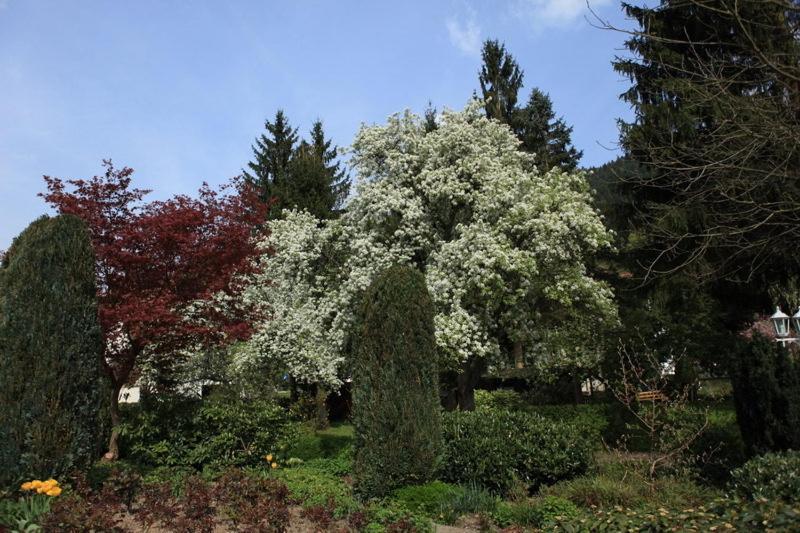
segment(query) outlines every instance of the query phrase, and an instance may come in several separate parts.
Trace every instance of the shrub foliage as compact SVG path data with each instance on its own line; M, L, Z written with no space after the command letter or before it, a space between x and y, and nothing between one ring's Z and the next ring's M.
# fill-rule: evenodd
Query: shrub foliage
M102 376L101 359L103 348L96 301L95 262L87 230L80 220L71 216L41 217L33 223L14 241L0 268L0 486L16 482L22 477L56 477L72 469L87 466L99 455L106 427L101 416L109 396Z
M456 483L477 483L504 494L520 482L532 488L580 475L586 471L591 461L593 445L581 430L571 425L546 419L537 415L499 410L491 413L481 410L473 412L446 412L443 419L443 439L445 444L440 475L444 481Z
M246 400L230 394L221 393L202 400L189 398L167 397L148 398L128 414L122 429L122 452L125 457L146 467L181 467L199 470L208 469L219 471L231 466L248 466L265 465L265 454L276 454L292 435L293 428L284 409L267 400Z
M751 460L741 467L732 472L732 486L739 496L752 500L762 499L775 500L781 500L794 504L800 504L800 452L792 451L779 453L769 453Z
M361 333L356 342L354 369L353 405L355 434L354 482L359 493L370 496L382 496L398 486L426 482L433 475L441 447L440 416L432 303L422 274L410 268L397 266L389 269L377 277L368 290L365 298Z

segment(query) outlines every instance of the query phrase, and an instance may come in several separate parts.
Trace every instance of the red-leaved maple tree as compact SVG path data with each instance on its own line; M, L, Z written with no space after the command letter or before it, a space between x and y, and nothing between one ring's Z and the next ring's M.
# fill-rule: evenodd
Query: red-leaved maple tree
M140 357L170 357L182 348L208 345L246 338L250 332L248 311L234 306L201 305L221 295L235 296L241 288L236 281L254 268L255 235L265 219L268 207L248 185L236 178L219 192L203 184L196 198L180 195L166 201L144 202L149 191L131 187L132 168L116 169L110 161L104 161L105 173L87 180L66 180L44 176L48 192L40 195L60 213L76 215L88 224L96 257L99 315L106 343L103 365L112 385L110 410L113 428L106 460L117 459L120 416L118 401L121 388L128 383ZM192 320L186 317L188 308L192 308Z

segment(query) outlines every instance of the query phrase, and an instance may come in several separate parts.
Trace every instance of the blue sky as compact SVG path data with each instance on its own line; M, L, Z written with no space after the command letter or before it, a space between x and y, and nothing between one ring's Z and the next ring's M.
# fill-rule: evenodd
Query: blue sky
M573 143L584 152L583 165L598 165L616 157L617 119L630 117L630 109L617 98L629 85L609 65L621 49L624 35L591 27L585 0L292 1L278 2L234 0L196 1L0 0L0 250L31 221L48 209L36 194L43 189L42 175L83 178L100 172L103 157L134 168L136 186L155 189L151 199L195 191L203 180L216 185L239 173L251 156L250 144L263 128L263 121L281 107L304 134L318 117L336 144L346 147L361 123L382 122L387 115L408 108L421 113L429 100L439 107L462 108L478 85L480 43L488 37L503 40L525 72L522 100L534 85L551 94L556 111L574 126ZM617 0L590 0L592 8L602 17L627 27Z

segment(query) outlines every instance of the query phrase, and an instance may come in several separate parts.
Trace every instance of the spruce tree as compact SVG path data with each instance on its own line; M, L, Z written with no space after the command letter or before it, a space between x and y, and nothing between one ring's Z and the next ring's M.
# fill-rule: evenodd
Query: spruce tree
M331 185L331 173L320 157L316 147L303 141L295 151L289 166L289 178L280 190L280 204L282 209L304 209L319 219L331 218L334 213L334 209L339 200L336 189Z
M332 141L325 138L322 121L316 120L313 125L310 134L312 147L327 177L324 187L330 190L332 197L332 201L327 216L320 216L320 218L327 218L340 212L349 194L350 188L350 180L349 176L337 160L337 147L332 145Z
M265 121L266 133L261 134L256 140L252 148L255 160L247 164L250 171L244 170L243 172L245 179L257 187L263 200L277 198L277 204L272 212L279 212L282 205L282 189L289 179L289 167L298 139L297 130L292 128L283 111L279 109L276 113L274 121Z
M488 40L484 42L482 53L483 64L479 76L479 80L484 101L486 101L486 113L488 117L508 124L512 123L516 108L519 90L522 86L523 74L514 58L505 50L505 45L496 40Z
M257 186L263 199L274 201L269 218L278 218L285 209L306 209L320 219L335 217L341 210L350 190L350 178L337 160L337 149L330 140L325 138L322 121L316 120L310 132L310 141L300 140L296 130L291 127L283 111L279 109L273 122L266 121L266 133L261 135L253 147L255 159L247 165L251 172L244 171L245 179Z
M357 491L366 497L381 496L402 485L423 483L433 477L441 448L440 413L432 301L427 290L424 275L410 267L396 266L385 271L374 280L365 296L360 334L356 340L353 376L353 421L355 428L354 482Z
M571 135L573 128L567 125L562 118L556 118L549 95L534 87L525 107L516 110L512 124L516 135L522 142L522 149L537 156L537 164L541 170L546 171L554 167L567 171L571 171L577 168L582 152L575 149L571 142Z
M437 109L433 106L432 102L429 101L426 109L424 113L425 127L425 132L428 133L435 131L438 127L437 120Z
M534 87L526 104L523 108L517 104L524 74L513 56L506 50L505 45L495 40L487 40L484 44L482 54L483 64L479 73L479 80L483 98L486 103L486 113L488 117L509 125L521 142L521 149L537 155L537 163L541 170L546 171L554 167L569 171L576 169L582 153L573 147L571 141L572 127L568 126L562 118L556 118L549 95Z
M85 468L99 457L107 436L106 409L109 389L101 370L103 343L98 318L95 279L95 260L87 229L80 219L69 214L51 218L43 217L32 223L13 243L0 268L0 487L23 479L57 477L75 468Z
M625 12L641 26L625 43L631 54L614 62L614 68L633 82L622 98L633 107L636 119L623 125L621 141L627 155L647 167L648 174L626 181L640 211L639 230L648 239L650 273L672 273L680 269L706 281L721 280L767 285L767 281L800 272L800 262L786 242L800 237L797 223L800 157L794 148L800 136L796 118L800 91L795 80L800 76L800 64L793 15L798 15L797 1L764 2L760 0L694 2L685 0L662 0L656 8L624 4ZM766 280L758 277L771 270Z

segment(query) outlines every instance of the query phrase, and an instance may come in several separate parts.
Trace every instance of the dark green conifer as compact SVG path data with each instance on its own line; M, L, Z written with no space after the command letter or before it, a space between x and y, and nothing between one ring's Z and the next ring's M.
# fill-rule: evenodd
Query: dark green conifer
M555 167L567 171L575 170L582 155L581 151L576 150L571 141L572 127L567 125L562 118L556 118L549 95L534 87L525 107L516 110L512 123L516 135L522 142L522 149L537 156L537 165L543 172Z
M283 110L277 110L274 122L265 121L266 132L259 136L252 148L255 160L247 164L250 171L243 171L245 179L257 187L261 196L265 201L277 196L278 206L270 212L278 212L281 206L280 193L281 189L289 179L289 167L298 139L297 130L292 128Z
M479 80L483 98L486 103L486 112L488 117L508 124L512 123L516 108L519 89L522 85L523 74L514 58L505 50L505 45L496 40L488 40L484 42L482 53L483 64L479 76Z
M353 373L353 419L356 436L355 447L354 478L356 490L366 497L381 496L402 485L422 483L433 478L441 448L440 412L432 303L422 274L412 268L397 266L389 269L374 279L364 299L362 327L355 342L355 359Z
M274 203L269 218L279 218L284 209L304 209L321 219L332 218L339 213L349 193L350 178L337 160L337 149L325 135L321 121L317 120L312 126L310 142L304 140L300 141L296 129L292 129L283 111L279 109L273 122L266 121L267 133L260 135L253 147L255 160L247 164L250 172L244 171L245 179L256 185L265 200L272 199Z
M488 40L484 42L482 54L483 64L478 75L487 116L509 125L512 130L522 143L521 149L537 155L537 163L540 170L547 171L554 167L569 171L574 170L583 154L572 146L571 137L572 127L568 126L562 118L556 118L549 96L537 88L533 88L527 103L524 107L518 107L518 93L522 86L523 72L512 55L507 51L504 45L495 40Z
M13 242L0 267L0 487L19 482L23 478L59 477L73 469L86 467L99 457L107 436L105 405L109 395L102 369L103 342L98 319L95 279L95 261L88 231L80 219L66 214L52 218L43 217L35 221Z

